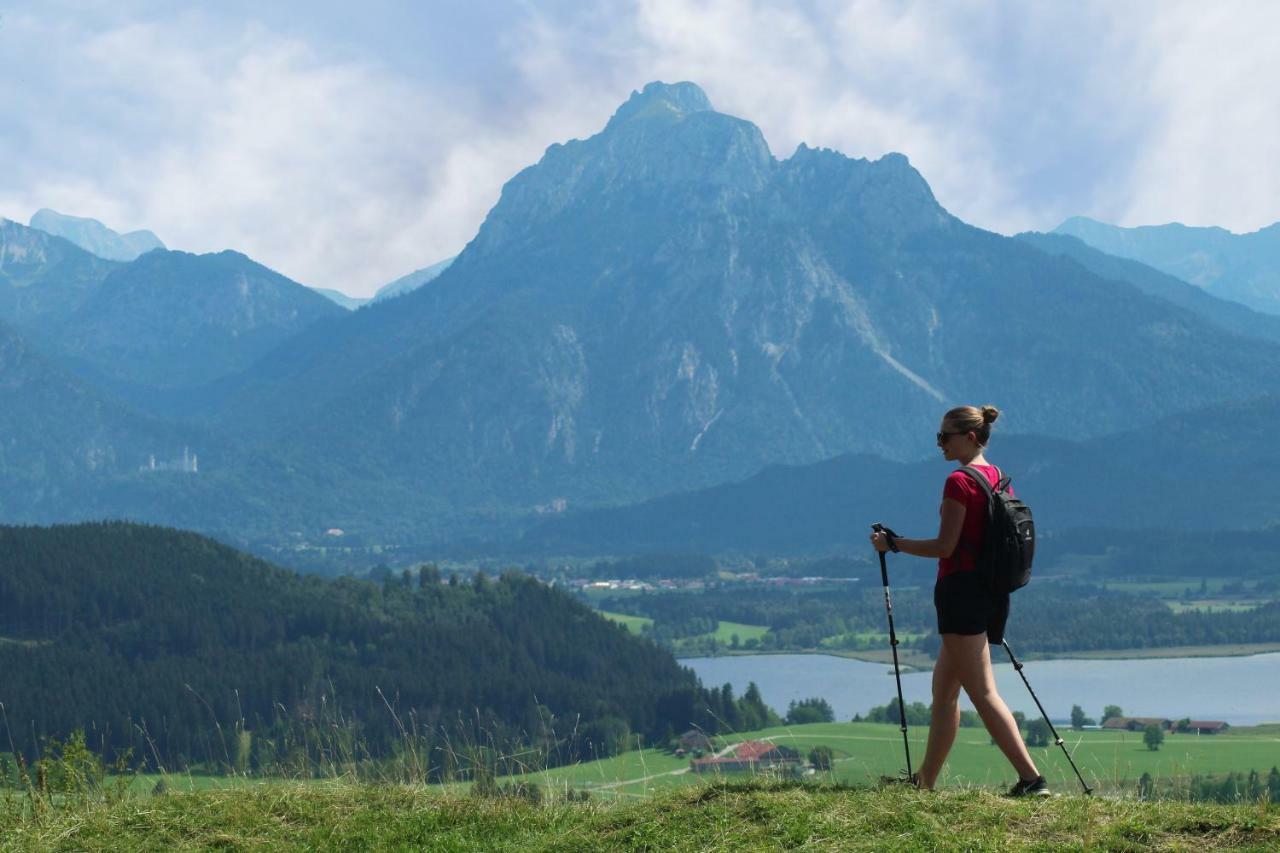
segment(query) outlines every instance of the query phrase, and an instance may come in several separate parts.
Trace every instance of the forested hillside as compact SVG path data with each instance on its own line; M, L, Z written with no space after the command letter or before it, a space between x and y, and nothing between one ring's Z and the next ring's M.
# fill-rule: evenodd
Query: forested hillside
M519 574L462 583L427 570L420 578L397 575L382 584L349 579L333 582L292 574L189 532L115 523L37 528L0 527L0 700L14 748L31 755L45 738L84 728L93 747L133 750L134 757L172 769L196 762L230 763L246 769L275 767L338 747L379 758L403 747L407 732L436 768L445 760L437 747L482 742L510 755L520 744L525 760L557 761L615 751L635 732L652 739L727 717L719 691L706 692L665 650L631 635L560 592Z

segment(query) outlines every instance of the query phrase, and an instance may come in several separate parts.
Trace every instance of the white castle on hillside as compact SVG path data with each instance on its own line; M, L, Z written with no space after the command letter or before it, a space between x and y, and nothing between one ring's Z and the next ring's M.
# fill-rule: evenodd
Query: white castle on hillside
M189 448L184 447L182 456L180 460L165 461L157 462L155 454L149 455L147 464L139 469L144 472L173 472L195 474L199 473L197 454L190 452Z

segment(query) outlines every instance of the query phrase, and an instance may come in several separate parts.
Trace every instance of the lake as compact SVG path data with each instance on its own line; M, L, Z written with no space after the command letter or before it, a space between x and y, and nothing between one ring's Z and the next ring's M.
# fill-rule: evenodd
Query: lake
M1280 721L1280 652L1250 656L1115 660L1049 660L1024 662L1024 673L1054 722L1068 719L1073 704L1080 704L1088 715L1098 719L1105 705L1119 705L1127 716L1223 720L1235 725ZM817 696L829 701L839 722L896 698L892 666L825 655L784 654L684 659L680 662L693 670L707 687L730 683L739 697L751 681L756 682L766 703L785 715L789 702ZM1031 697L1012 666L1006 662L994 666L998 688L1011 709L1025 712L1028 718L1040 716ZM915 672L902 675L904 700L930 703L930 672ZM961 693L961 708L973 708ZM993 660L1004 651L992 648Z

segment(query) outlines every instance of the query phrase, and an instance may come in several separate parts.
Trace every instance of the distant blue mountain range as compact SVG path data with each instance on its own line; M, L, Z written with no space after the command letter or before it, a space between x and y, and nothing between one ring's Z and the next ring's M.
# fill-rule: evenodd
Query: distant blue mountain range
M434 280L452 264L455 258L447 259L417 270L399 278L381 287L376 293L372 301L379 301L406 294Z
M121 234L93 219L65 215L49 209L40 209L30 219L30 227L64 238L93 254L109 260L130 261L151 250L166 248L152 231L142 230Z
M1125 228L1081 217L1065 220L1054 232L1074 236L1104 253L1138 261L1203 288L1213 294L1271 314L1280 314L1280 222L1248 234L1236 234L1219 227L1190 227L1176 223L1166 225Z

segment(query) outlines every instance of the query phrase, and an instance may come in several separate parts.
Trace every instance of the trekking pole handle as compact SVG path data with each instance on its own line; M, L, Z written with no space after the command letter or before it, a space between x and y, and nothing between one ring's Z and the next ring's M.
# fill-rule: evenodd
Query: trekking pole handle
M877 522L871 525L874 532L879 533L883 533L886 537L891 551L897 553L899 550L896 541L898 534L883 524Z

